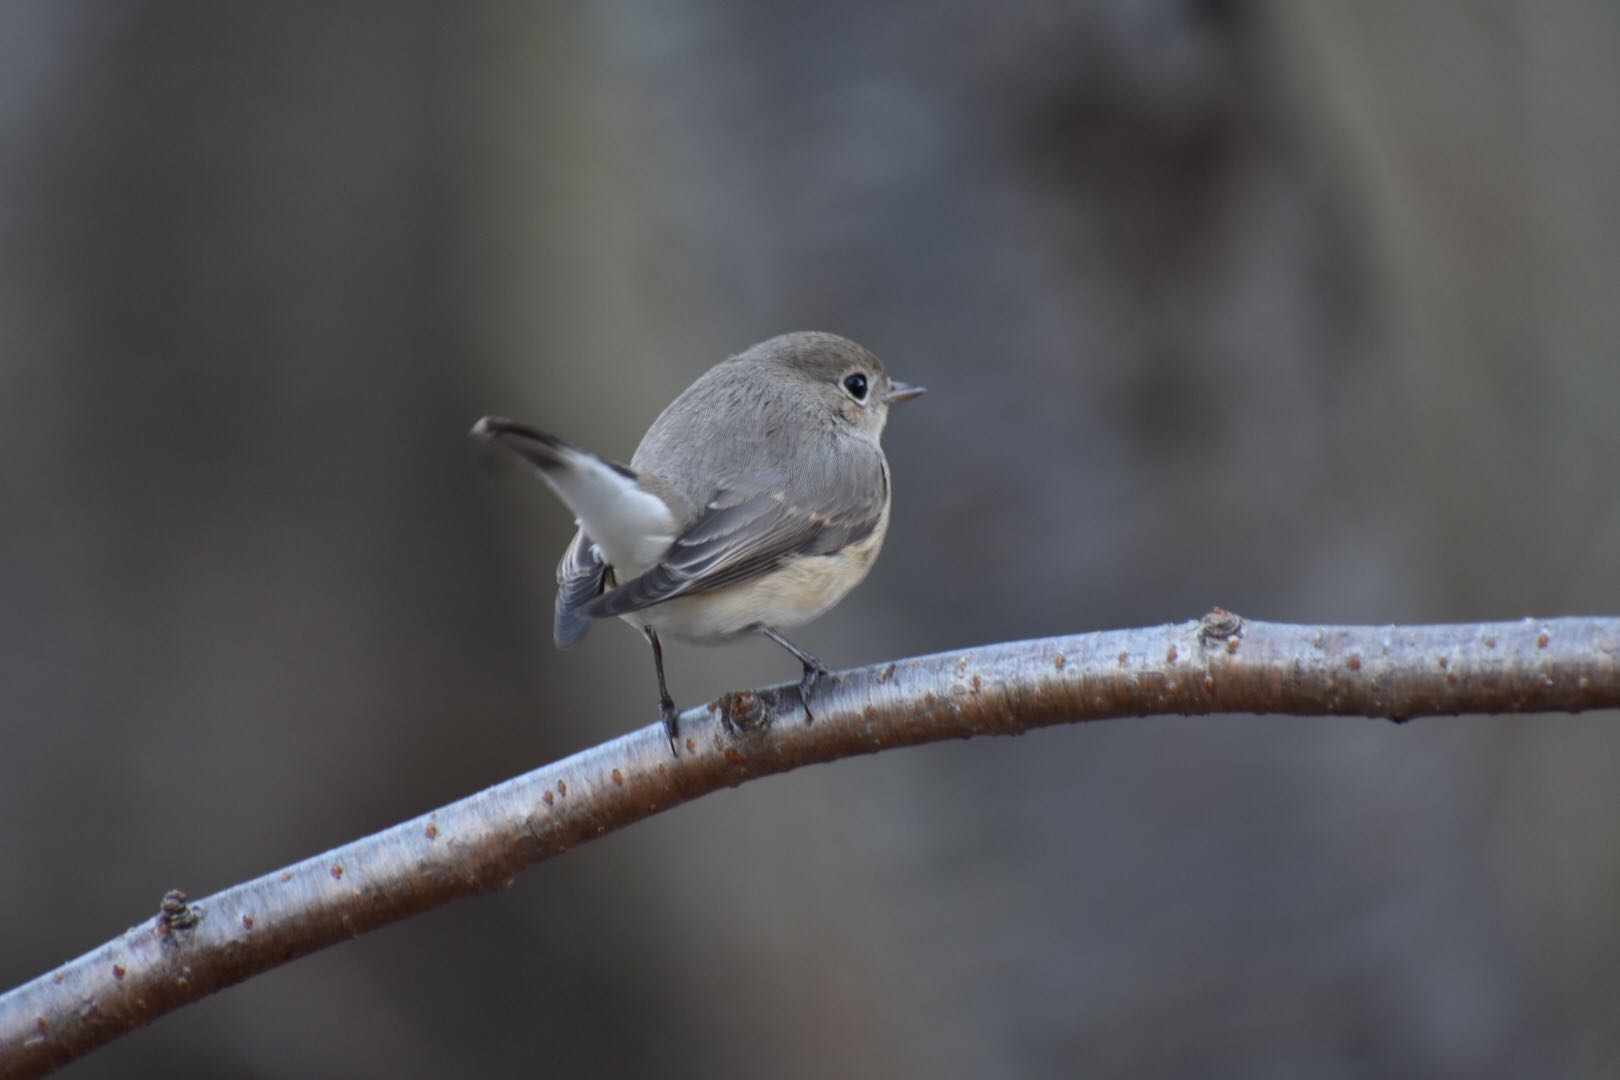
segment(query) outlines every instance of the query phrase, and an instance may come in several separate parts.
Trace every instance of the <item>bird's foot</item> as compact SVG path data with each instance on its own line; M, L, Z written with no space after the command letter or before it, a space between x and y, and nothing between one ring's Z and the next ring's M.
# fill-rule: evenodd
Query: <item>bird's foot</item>
M830 671L818 662L813 664L805 663L803 677L798 687L801 700L806 716L806 723L813 723L814 717L810 707L810 699L822 677L830 675Z
M679 713L673 702L665 700L660 707L660 718L668 739L672 755L678 756L677 743L677 725Z

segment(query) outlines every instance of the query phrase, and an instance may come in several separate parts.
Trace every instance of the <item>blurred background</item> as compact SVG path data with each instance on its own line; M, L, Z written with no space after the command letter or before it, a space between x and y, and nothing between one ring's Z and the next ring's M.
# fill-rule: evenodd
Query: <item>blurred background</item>
M553 567L571 524L540 483L477 455L464 432L485 411L519 416L622 460L666 402L712 362L786 329L854 336L931 393L888 426L896 499L886 550L865 586L797 639L837 667L997 640L1189 619L1217 603L1255 618L1326 622L1439 621L1620 611L1620 7L1596 2L1149 0L1043 3L288 4L9 0L0 12L0 988L23 982L150 915L171 886L201 897L655 719L652 666L633 630L607 624L566 655L550 645ZM71 1076L523 1076L569 1069L662 1076L1611 1077L1620 1058L1620 727L1615 715L1413 722L1239 718L1125 721L883 754L727 790L541 866L500 895L462 903L281 968L123 1039L69 1070ZM799 674L769 643L704 650L670 647L672 690L683 705Z

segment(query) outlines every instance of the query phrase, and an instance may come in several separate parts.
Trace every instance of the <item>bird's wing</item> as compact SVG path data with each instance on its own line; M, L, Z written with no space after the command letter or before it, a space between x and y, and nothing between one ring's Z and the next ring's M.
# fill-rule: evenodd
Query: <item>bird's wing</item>
M580 613L596 619L627 614L679 596L703 592L766 575L792 557L832 554L871 535L879 525L887 501L888 479L880 450L853 449L844 469L820 477L803 473L757 475L717 492L694 522L672 544L659 563L641 575L586 602Z
M606 568L599 549L581 528L557 565L558 590L555 603L554 640L559 648L567 648L581 639L589 629L591 618L581 611L587 604L603 593L606 576Z

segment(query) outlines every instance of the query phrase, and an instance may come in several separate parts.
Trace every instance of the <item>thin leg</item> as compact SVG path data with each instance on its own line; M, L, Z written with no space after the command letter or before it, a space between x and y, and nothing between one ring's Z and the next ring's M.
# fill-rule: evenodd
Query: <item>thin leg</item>
M797 646L770 627L760 625L759 632L787 650L801 662L804 672L800 687L801 699L805 706L807 715L810 715L809 700L821 676L829 674L828 670L819 659Z
M661 645L655 631L650 627L643 626L643 631L652 649L657 679L660 701L660 716L666 731L672 753L676 753L677 721L678 712L667 689L664 672Z

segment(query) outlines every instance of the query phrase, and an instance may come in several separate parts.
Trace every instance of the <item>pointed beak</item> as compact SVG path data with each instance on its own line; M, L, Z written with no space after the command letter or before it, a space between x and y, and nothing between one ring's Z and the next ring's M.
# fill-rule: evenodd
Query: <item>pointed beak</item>
M892 381L890 391L884 395L884 402L890 405L898 404L918 397L926 393L926 388L919 386L914 386L898 381Z

